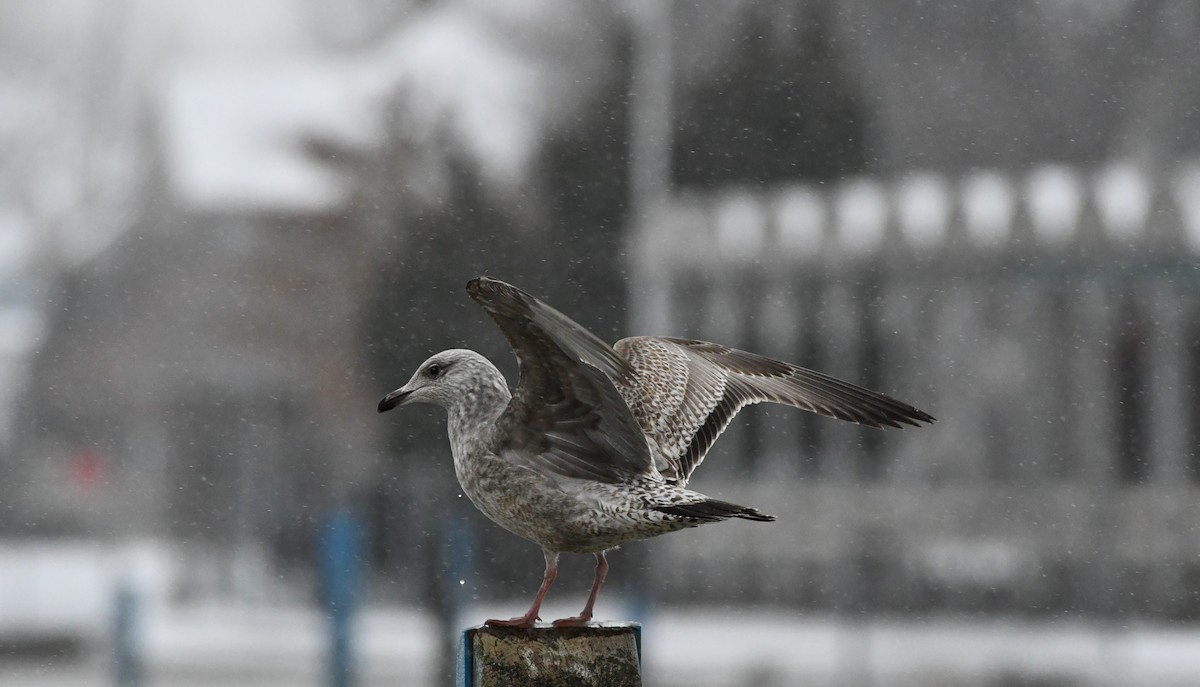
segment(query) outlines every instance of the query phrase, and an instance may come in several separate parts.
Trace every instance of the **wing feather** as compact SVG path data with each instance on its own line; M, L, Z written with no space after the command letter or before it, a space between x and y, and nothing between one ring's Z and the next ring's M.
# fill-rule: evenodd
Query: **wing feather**
M762 402L774 402L873 427L899 427L935 422L935 418L911 405L818 372L718 344L670 337L632 337L617 342L613 348L630 362L635 374L633 381L618 381L618 387L655 450L656 465L667 478L684 484L741 407Z
M493 318L514 350L519 366L519 379L513 397L497 424L503 456L522 462L544 474L614 483L625 481L652 471L651 455L644 435L612 379L626 379L633 374L629 363L609 346L579 324L522 290L497 280L482 277L467 283L468 294Z

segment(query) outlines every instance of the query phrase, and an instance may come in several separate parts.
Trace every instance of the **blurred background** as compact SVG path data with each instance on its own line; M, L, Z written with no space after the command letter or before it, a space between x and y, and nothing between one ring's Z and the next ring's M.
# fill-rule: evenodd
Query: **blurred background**
M442 416L430 408L379 416L373 407L431 352L460 345L485 352L515 382L515 363L500 335L462 290L469 277L488 273L542 296L610 341L635 332L711 339L803 364L904 399L941 419L932 428L880 432L780 408L745 411L695 476L697 489L779 515L774 525L731 523L629 545L616 553L598 617L644 621L647 683L661 685L1198 685L1200 674L1200 6L1187 0L1037 0L892 3L884 0L518 2L363 0L0 0L0 683L19 685L446 685L460 628L525 610L541 574L539 551L477 515L456 488ZM568 557L545 616L577 613L591 578L591 557Z

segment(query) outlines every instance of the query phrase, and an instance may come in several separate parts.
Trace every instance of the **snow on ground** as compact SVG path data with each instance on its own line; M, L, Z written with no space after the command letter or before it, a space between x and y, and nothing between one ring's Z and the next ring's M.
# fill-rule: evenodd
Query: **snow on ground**
M1110 626L1067 620L1059 622L985 619L893 620L861 621L806 616L784 611L761 612L684 609L661 611L643 621L648 685L886 685L890 686L1038 684L1102 687L1194 685L1200 672L1200 629L1149 625ZM206 605L156 609L143 618L146 685L166 687L324 685L325 621L316 609ZM360 615L356 631L360 685L432 685L438 632L428 613L405 609L368 609ZM44 687L110 684L103 641L72 661L0 661L0 683ZM512 615L524 609L525 599L472 609L464 614L463 627L488 617ZM573 614L577 609L563 606L546 608L545 618Z

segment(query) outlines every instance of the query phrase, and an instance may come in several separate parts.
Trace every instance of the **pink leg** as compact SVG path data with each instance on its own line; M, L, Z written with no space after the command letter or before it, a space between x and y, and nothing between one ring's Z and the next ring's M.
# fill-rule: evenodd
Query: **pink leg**
M542 603L549 589L555 580L557 573L557 562L560 554L544 550L546 564L543 579L532 605L525 615L506 620L490 619L485 621L484 625L490 627L508 627L524 629L531 628L539 618L538 614Z
M552 623L556 627L585 625L592 619L594 606L599 590L603 583L609 567L606 560L605 553L602 551L595 554L597 562L594 581L586 604L579 616L557 620Z

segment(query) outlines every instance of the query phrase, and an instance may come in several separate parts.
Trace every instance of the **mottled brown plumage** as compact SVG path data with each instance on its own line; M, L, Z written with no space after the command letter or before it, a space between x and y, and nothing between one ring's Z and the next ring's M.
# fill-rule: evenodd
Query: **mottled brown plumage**
M633 376L615 382L651 444L659 471L671 482L683 485L740 408L762 402L774 402L873 427L899 427L935 421L932 416L897 400L814 371L717 344L670 337L633 337L620 340L612 348L633 366Z
M410 402L428 402L445 407L456 475L469 499L494 522L542 547L546 560L545 577L527 614L491 625L532 626L546 592L555 579L560 552L594 553L597 560L596 578L583 613L555 624L587 623L608 566L603 552L622 543L731 518L767 521L775 519L752 508L713 499L685 487L690 475L740 408L756 402L776 402L875 427L934 422L928 414L888 397L809 370L716 344L665 337L628 337L611 346L545 303L506 283L483 277L470 281L466 290L497 323L517 355L521 377L512 395L499 371L483 355L464 349L446 350L427 359L405 386L383 397L379 412Z

